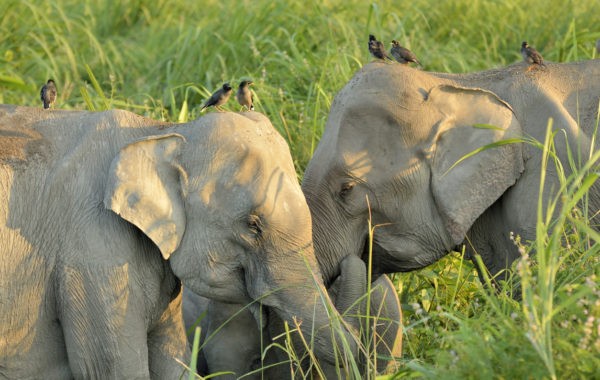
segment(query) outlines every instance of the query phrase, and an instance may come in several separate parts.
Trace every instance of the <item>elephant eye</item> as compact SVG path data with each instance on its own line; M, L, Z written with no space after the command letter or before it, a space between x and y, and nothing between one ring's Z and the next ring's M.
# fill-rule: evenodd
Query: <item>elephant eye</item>
M259 216L254 214L251 214L248 219L247 222L247 226L249 230L252 234L256 236L260 236L262 233L262 224L261 220Z
M341 199L345 199L349 194L353 188L354 188L355 184L354 182L349 182L342 184L341 188L339 192L339 196Z

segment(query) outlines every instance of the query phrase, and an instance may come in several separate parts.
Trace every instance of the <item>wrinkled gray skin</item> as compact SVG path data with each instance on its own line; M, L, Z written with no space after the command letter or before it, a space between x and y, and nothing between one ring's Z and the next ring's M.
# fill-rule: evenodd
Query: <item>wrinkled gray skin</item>
M285 331L280 319L268 309L259 316L254 316L244 305L222 303L199 296L187 289L183 290L183 313L186 330L192 332L189 336L190 346L194 339L193 328L199 323L201 328L202 346L198 359L198 371L203 376L219 372L233 372L233 374L217 376L218 380L233 380L249 372L264 368L259 372L244 376L244 379L271 379L275 380L290 378L291 371L288 354L277 347L270 347L261 360L261 355L269 345L276 341L283 346L281 337ZM399 357L401 353L402 336L401 323L402 317L400 304L393 284L386 275L378 278L372 285L372 292L370 296L370 315L376 318L376 331L377 353L382 356L377 362L377 368L380 373L394 368L394 362L384 357ZM367 291L365 265L357 256L350 256L341 263L342 272L328 290L337 309L349 319L356 314L365 315L366 311L363 300ZM321 368L327 378L340 378L338 374L343 374L344 370L321 362Z
M261 347L266 347L269 338L265 333L264 337L262 333L267 331L258 327L257 322L250 310L239 304L223 303L197 295L188 289L184 288L182 301L184 322L188 336L190 348L193 342L195 325L201 326L201 336L200 345L203 349L199 352L197 369L199 374L204 376L213 373L227 371L236 374L219 377L221 379L234 379L248 372L261 368ZM208 347L205 339L210 336Z
M424 72L401 65L388 65L376 62L364 66L337 95L332 105L324 133L305 173L302 186L313 217L313 239L324 278L333 278L341 259L349 253L366 258L369 210L366 197L370 205L373 225L381 225L375 231L373 255L374 274L413 270L431 264L467 240L468 253L478 252L491 273L496 274L520 256L510 237L511 231L526 240L534 238L541 163L541 150L525 144L507 144L483 151L451 168L463 156L483 146L506 139L530 136L543 142L549 117L553 119L553 128L563 130L556 138L556 148L568 173L566 135L572 152L583 161L589 156L590 142L596 124L600 91L600 60L565 64L548 63L546 71L526 72L527 65L520 63L504 68L469 74L447 74ZM544 195L545 202L558 189L554 165L549 165ZM600 207L598 184L589 193L590 215L594 215ZM473 128L477 124L490 124L500 129Z
M90 112L70 111L44 111L40 109L3 105L0 113L0 377L61 379L70 378L179 378L182 368L175 359L187 361L189 353L181 313L181 283L198 293L225 302L248 303L257 298L290 324L295 316L307 327L315 325L315 352L320 359L334 362L326 305L333 308L324 288L313 251L310 213L298 183L287 144L261 113L215 113L186 124L168 125L123 111ZM356 349L349 335L351 350Z

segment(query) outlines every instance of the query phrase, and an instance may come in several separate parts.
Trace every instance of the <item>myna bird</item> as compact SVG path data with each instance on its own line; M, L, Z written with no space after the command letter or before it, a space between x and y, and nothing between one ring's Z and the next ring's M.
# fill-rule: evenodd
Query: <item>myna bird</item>
M417 58L415 54L408 49L400 45L396 40L392 40L392 47L390 53L399 63L403 64L407 64L410 62L416 63L421 66L421 65Z
M253 101L253 95L249 87L254 83L250 80L243 80L239 85L236 95L237 100L242 107L246 107L249 110L254 110Z
M48 109L52 106L56 99L57 95L57 89L55 83L52 79L49 79L45 85L41 88L40 95L40 99L42 100L44 109Z
M377 40L374 35L370 34L369 37L369 44L368 42L369 51L373 57L384 60L387 58L387 59L391 60L391 59L387 53L387 52L383 43L382 42Z
M530 46L526 41L522 41L521 52L524 61L530 65L528 71L535 67L534 65L545 66L542 55L534 48Z
M209 99L205 102L200 111L201 113L208 107L214 106L218 111L224 111L219 107L226 103L231 95L232 91L232 88L229 83L224 83L220 89L213 93Z

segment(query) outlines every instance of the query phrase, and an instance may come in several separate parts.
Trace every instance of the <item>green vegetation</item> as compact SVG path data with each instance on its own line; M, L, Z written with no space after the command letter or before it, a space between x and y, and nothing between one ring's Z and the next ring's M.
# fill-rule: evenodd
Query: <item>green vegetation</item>
M226 80L236 86L242 78L253 78L257 111L265 113L289 143L300 177L320 138L333 97L358 69L369 60L366 37L371 32L386 43L395 38L415 52L427 71L467 72L503 66L520 60L520 41L527 40L549 61L562 62L593 58L596 39L600 38L596 1L533 0L482 1L478 0L430 0L363 2L356 0L294 2L281 0L196 1L188 0L133 0L111 1L81 0L4 0L0 29L0 102L40 107L39 90L49 77L55 79L60 94L55 107L63 109L94 109L121 108L161 120L184 121L199 117L199 105ZM405 313L404 357L396 377L462 378L592 378L600 375L600 279L598 234L589 227L589 217L575 205L586 197L584 189L596 178L587 169L563 180L567 206L557 211L561 219L553 224L540 215L538 240L529 245L514 237L525 258L516 269L523 297L522 303L504 294L511 292L510 285L496 296L490 296L475 276L473 265L457 253L424 270L395 276ZM553 165L551 139L544 144ZM237 112L238 106L232 98L226 107ZM531 248L539 253L529 258Z
M245 0L239 1L143 0L104 1L86 0L4 0L0 27L0 102L37 106L40 86L50 77L56 80L59 90L58 108L101 109L116 107L163 120L184 121L198 117L198 106L226 80L236 85L242 77L254 79L258 110L264 112L289 142L301 174L310 158L324 127L330 104L335 94L362 65L371 60L366 47L367 35L371 32L387 43L396 38L415 52L428 71L465 72L502 66L520 60L520 44L525 38L551 62L591 58L594 53L594 44L599 35L595 2L554 0L518 1L416 0L408 2L386 1L371 4L359 1L322 1ZM236 101L230 101L229 109L238 110Z

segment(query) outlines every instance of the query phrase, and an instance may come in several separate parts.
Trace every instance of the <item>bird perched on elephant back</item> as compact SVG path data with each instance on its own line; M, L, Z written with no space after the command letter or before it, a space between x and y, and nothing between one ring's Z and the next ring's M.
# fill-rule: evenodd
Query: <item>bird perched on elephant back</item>
M57 95L57 89L55 83L53 79L49 79L46 84L42 86L40 93L40 98L42 101L44 109L49 109L54 103L56 99Z
M525 41L523 41L521 47L521 53L524 61L530 65L528 70L534 67L538 67L545 66L544 61L542 56L536 49L531 46Z
M267 379L278 380L294 378L291 374L298 370L295 363L290 362L290 354L279 348L284 346L285 328L281 320L267 306L260 315L254 315L245 305L221 303L197 295L185 288L183 299L183 315L187 331L193 331L193 326L199 323L201 327L202 339L198 361L199 365L198 370L200 375L207 376L212 374L228 372L232 374L219 376L220 380L235 379L241 376L245 379ZM350 256L341 263L341 273L328 290L336 307L348 320L357 315L366 316L366 300L368 296L371 316L369 323L377 328L364 335L371 342L376 341L375 350L378 359L375 367L381 373L396 369L396 359L401 356L402 333L402 314L399 300L394 285L387 276L380 276L371 286L372 291L367 295L365 263L356 256ZM345 370L321 362L315 372L325 378L339 378ZM360 323L366 332L366 319ZM194 337L192 333L189 337L191 343ZM340 378L348 378L347 374Z
M498 69L468 74L450 74L415 71L403 65L386 65L378 61L365 65L335 97L319 144L306 169L302 185L312 216L314 242L325 278L338 270L336 263L349 254L367 258L369 253L368 222L381 226L375 231L372 252L374 274L407 271L425 267L467 242L468 255L479 254L492 275L500 273L521 255L510 235L518 235L525 241L535 239L538 194L540 190L541 151L518 140L525 137L544 141L550 118L554 130L560 130L555 148L568 177L571 173L571 152L578 152L578 157L590 157L596 125L600 90L600 60L589 61L549 65L542 76L523 76L521 63ZM556 167L548 165L542 196L543 209L560 188ZM589 191L587 205L589 215L596 216L600 207L600 188L595 183ZM488 147L471 156L464 157L483 147Z
M375 36L371 34L369 35L368 48L370 53L373 57L384 60L386 59L391 60L386 50L384 45L382 41L377 40Z
M413 52L406 48L400 45L398 41L392 39L392 47L390 53L394 58L394 59L400 63L405 64L412 62L416 63L421 66L421 65L416 56Z
M264 115L257 113L214 113L188 123L168 124L118 110L99 112L71 111L44 112L38 108L0 105L0 335L0 378L46 378L180 379L183 369L179 362L188 362L189 353L181 312L181 284L199 294L224 302L247 304L257 299L290 325L302 319L301 331L313 344L317 359L333 364L339 361L332 348L346 340L347 356L356 356L355 325L331 330L330 317L336 310L326 292L314 253L310 213L299 184L288 146Z
M250 87L254 83L250 80L243 80L239 85L236 95L237 100L240 105L248 110L254 110L252 90L251 92Z
M232 92L232 88L229 83L224 83L221 88L214 92L206 101L200 110L202 113L206 108L214 106L218 111L222 112L221 106L225 104L229 99Z

